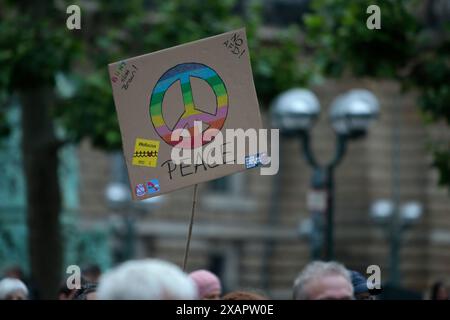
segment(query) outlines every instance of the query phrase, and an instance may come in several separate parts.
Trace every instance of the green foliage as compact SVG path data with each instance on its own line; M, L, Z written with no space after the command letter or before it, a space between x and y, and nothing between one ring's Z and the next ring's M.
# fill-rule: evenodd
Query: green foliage
M81 30L69 31L65 25L67 16L65 9L70 4L78 4L73 1L48 1L41 6L24 0L18 2L8 1L5 10L0 15L0 101L17 91L28 87L55 86L55 74L63 72L77 89L75 95L68 99L60 99L55 110L55 115L73 141L78 141L85 137L90 137L95 146L108 149L121 148L121 141L107 68L109 63L195 40L245 26L247 30L252 63L257 91L263 105L268 105L269 101L280 91L306 82L310 74L300 69L297 63L299 49L296 30L292 29L279 35L272 44L263 43L259 36L261 24L261 7L254 1L244 17L236 14L236 0L215 1L211 0L202 1L190 0L157 1L148 6L141 0L122 1L118 0L101 0L90 3L89 10L84 7L85 2L79 2L81 10Z
M310 67L303 63L302 65L298 59L299 51L298 42L295 40L299 31L293 27L279 34L279 42L271 46L265 46L261 44L250 46L253 72L255 84L259 99L267 106L274 97L281 92L296 86L303 86L310 81L313 75Z
M4 11L0 12L0 63L2 67L0 71L0 88L3 97L18 90L39 86L54 85L54 74L59 70L67 70L72 62L80 52L80 43L76 37L70 37L66 28L62 27L61 22L65 22L65 11L58 10L54 7L43 4L25 6L9 4ZM41 15L33 9L39 8L46 11L46 15ZM25 1L19 1L20 5Z
M59 10L48 2L42 3L34 3L23 1L7 1L0 6L0 137L5 136L9 133L5 117L6 105L12 96L21 90L26 90L33 87L39 87L54 86L54 76L57 71L68 70L81 52L82 45L77 37L69 37L66 28L61 28L62 22L65 26L65 10Z
M349 67L357 76L390 77L396 77L398 71L406 65L410 59L414 57L415 38L417 34L417 23L415 19L406 9L406 3L411 2L404 0L389 0L385 1L361 0L356 1L336 0L314 0L312 4L313 13L306 16L305 21L309 37L309 44L318 49L318 61L327 74L338 75L342 73L345 68ZM378 5L381 10L382 31L369 30L366 26L366 21L369 15L365 12L368 5Z
M425 115L433 121L445 120L450 125L450 71L450 32L448 31L444 36L446 37L441 45L433 51L427 51L418 57L408 75L404 80L405 83L411 84L411 86L420 90L419 104Z
M103 148L107 150L121 148L121 138L112 97L111 87L107 71L103 69L99 69L91 72L82 78L77 76L75 79L78 88L77 93L73 98L66 100L60 102L56 114L66 130L71 140L77 142L85 137L89 137L94 146Z
M385 0L381 1L367 0L350 1L344 0L312 0L312 13L306 17L305 22L307 29L309 45L315 49L316 62L325 75L338 76L350 70L354 75L393 79L399 82L405 90L415 89L419 94L419 105L426 119L431 122L443 120L450 124L450 29L443 24L438 30L429 28L417 12L421 2L402 0ZM441 183L450 186L450 179L448 173L450 169L450 157L448 151L442 151L435 145L433 149L434 161L433 165L440 171ZM381 13L381 30L371 30L367 28L366 21L369 16L365 11L369 5L379 5Z
M262 8L256 1L251 2L245 17L241 17L234 13L236 0L218 1L175 0L173 1L162 1L158 8L158 17L144 40L148 46L148 51L156 50L214 35L245 26L247 31L248 43L251 55L251 59L257 93L265 107L277 93L293 86L303 84L308 80L309 74L299 66L297 62L300 49L297 39L298 31L293 28L278 34L274 44L270 45L262 42L258 34L261 30L262 23L261 19Z

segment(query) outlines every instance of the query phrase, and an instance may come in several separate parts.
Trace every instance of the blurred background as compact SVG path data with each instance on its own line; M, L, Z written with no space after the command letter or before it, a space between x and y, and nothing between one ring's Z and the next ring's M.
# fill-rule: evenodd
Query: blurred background
M266 127L280 127L280 172L274 176L261 176L256 169L199 185L198 204L187 271L205 267L220 276L226 291L242 288L260 289L273 298L291 298L292 284L298 272L312 259L334 259L366 275L368 265L380 265L385 298L424 298L432 283L450 277L450 28L450 0L394 0L374 1L316 0L130 1L56 1L0 0L0 276L19 276L34 288L35 297L54 298L68 265L76 264L86 270L106 270L126 259L156 257L182 264L192 198L192 187L141 202L131 201L120 136L107 69L109 63L246 26L255 84ZM66 8L73 3L81 8L81 29L68 30ZM369 29L367 7L374 4L380 7L381 29Z

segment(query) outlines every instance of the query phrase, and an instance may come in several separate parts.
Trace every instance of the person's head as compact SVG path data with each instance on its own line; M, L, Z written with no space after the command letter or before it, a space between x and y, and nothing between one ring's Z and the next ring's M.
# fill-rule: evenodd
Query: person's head
M449 298L449 293L447 288L444 282L440 281L438 281L434 283L431 289L431 297L430 295L431 300L448 300Z
M25 279L24 278L24 273L21 267L17 265L13 265L5 270L4 274L5 278L13 278L21 280Z
M85 285L80 288L82 289L77 290L73 298L73 300L97 300L96 295L97 288L97 284L95 283L89 283Z
M189 277L193 280L196 285L198 290L199 298L206 300L219 299L222 293L222 289L220 281L218 277L214 274L206 270L198 270L189 274Z
M373 297L369 291L369 289L367 285L367 280L363 275L356 271L350 271L351 275L351 279L354 291L354 295L357 300L371 300L374 298Z
M88 282L93 283L97 283L101 275L101 270L99 266L95 264L85 266L82 270L82 275Z
M20 280L13 278L6 278L0 281L0 300L28 300L28 290L25 284Z
M353 299L353 288L349 271L341 264L336 262L325 262L317 261L309 264L304 268L294 282L293 295L295 300L348 300Z
M58 291L58 300L72 300L77 293L78 289L74 288L70 288L69 284L68 286L68 281L69 277L66 277L60 284ZM88 283L85 278L81 275L80 284L81 288L82 288Z
M100 277L99 283L97 289L97 299L102 300L191 300L197 298L197 290L194 283L180 268L173 264L168 262L156 259L145 259L143 260L134 260L126 262L107 272Z
M223 296L222 300L269 300L264 296L253 292L241 291L235 291L227 294Z

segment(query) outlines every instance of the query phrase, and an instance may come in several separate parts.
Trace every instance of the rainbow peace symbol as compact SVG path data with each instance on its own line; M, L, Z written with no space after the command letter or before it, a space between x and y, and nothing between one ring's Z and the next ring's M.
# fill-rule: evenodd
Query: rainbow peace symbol
M185 129L189 130L191 137L190 142L186 137L181 146L184 148L195 148L210 142L211 141L203 139L203 132L194 132L194 121L201 121L209 125L208 129L215 129L220 130L223 126L227 116L228 110L228 94L224 82L217 73L212 68L200 63L183 63L175 66L166 71L158 80L153 90L150 100L150 117L154 127L159 136L168 144L174 146L179 144L179 141L171 141L171 135L174 130L179 129ZM165 94L170 87L178 81L180 81L184 107L184 111L172 129L165 122L162 112L162 106ZM211 88L216 98L216 111L214 114L197 109L194 103L190 79L192 77L198 78L207 82ZM197 135L196 141L201 142L201 145L194 145L194 135Z

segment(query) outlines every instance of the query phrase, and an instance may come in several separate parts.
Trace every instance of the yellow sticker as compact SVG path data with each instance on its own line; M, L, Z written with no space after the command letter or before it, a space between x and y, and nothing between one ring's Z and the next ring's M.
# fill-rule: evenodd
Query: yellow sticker
M157 167L157 162L160 142L156 140L152 140L137 138L135 143L135 147L133 157L132 164L138 166Z

